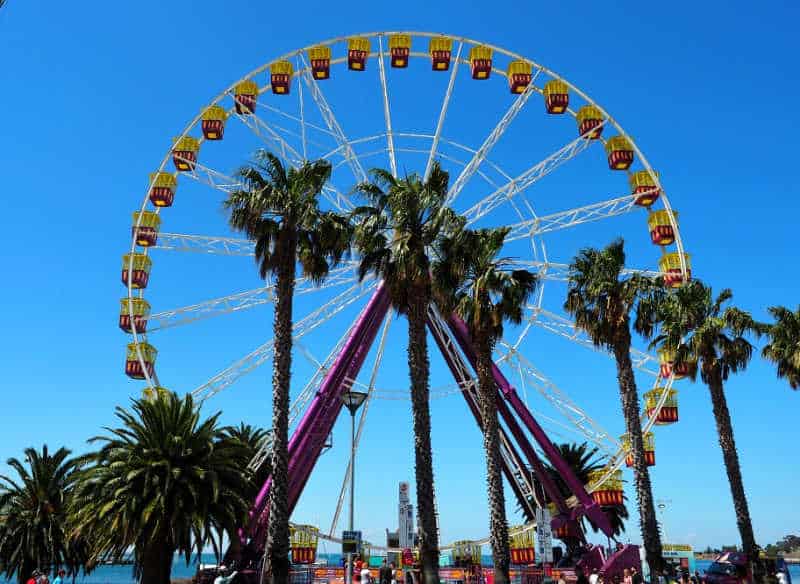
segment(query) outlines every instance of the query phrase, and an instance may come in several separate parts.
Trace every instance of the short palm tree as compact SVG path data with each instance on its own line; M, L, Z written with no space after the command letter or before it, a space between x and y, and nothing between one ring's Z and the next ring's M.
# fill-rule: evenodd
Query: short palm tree
M34 569L50 570L64 567L74 575L86 560L77 553L79 546L71 544L67 522L67 507L74 481L76 466L75 459L70 458L70 451L63 447L52 453L45 444L40 451L33 448L26 448L24 463L16 458L9 458L7 463L15 472L17 476L0 475L0 567L7 578L16 578L18 582L26 582Z
M432 293L430 250L444 233L459 229L463 223L452 210L445 206L449 176L436 162L426 182L415 174L399 180L383 169L371 170L372 181L357 185L356 190L366 198L368 204L357 208L352 214L356 220L355 243L361 255L359 274L362 279L371 273L384 280L394 309L408 318L408 354L415 446L416 491L419 517L421 559L424 584L438 584L438 532L436 524L432 456L430 438L429 385L429 365L426 324Z
M589 248L581 251L570 265L568 290L565 308L575 319L576 327L586 332L596 346L608 348L615 357L623 415L630 440L641 529L647 562L652 573L659 573L662 562L662 551L652 492L650 477L644 454L644 445L640 420L640 406L630 353L632 338L631 329L646 337L652 336L656 309L664 290L661 278L651 278L637 273L625 274L625 256L623 240L618 240L601 250Z
M273 379L272 462L273 480L270 487L267 556L273 581L277 584L287 584L289 576L288 440L289 396L291 376L293 295L298 261L303 275L319 283L327 276L330 266L338 263L350 248L351 230L345 218L333 212L321 211L318 198L331 174L331 164L326 161L305 162L298 168L286 169L275 155L263 151L258 154L256 164L242 169L239 174L245 188L230 194L224 206L230 213L229 223L234 230L242 232L255 242L255 258L262 278L272 275L276 280L275 290Z
M745 336L759 333L760 327L749 313L732 306L723 307L732 297L732 292L726 288L714 299L711 288L696 279L678 289L664 300L659 311L660 333L652 343L675 353L675 363L697 363L688 370L693 379L699 370L702 380L709 388L720 444L733 498L736 517L744 551L752 558L757 558L757 549L742 479L738 454L723 384L730 374L745 370L751 358L753 347Z
M495 576L494 581L501 584L509 582L510 557L500 450L500 432L497 411L497 388L492 372L494 346L503 333L503 327L506 320L517 325L522 322L525 306L537 283L536 276L525 269L512 269L512 261L498 257L510 228L493 229L463 230L440 240L438 257L433 266L435 298L440 309L449 316L454 310L466 323L475 349L479 399L487 470L487 493L490 510L490 533Z
M762 356L776 365L778 377L786 379L792 389L797 390L800 386L800 305L795 313L784 306L769 307L769 311L775 322L766 326L765 330L769 338L769 343L762 349Z
M572 443L555 444L561 457L572 470L576 477L584 484L589 484L591 473L604 468L606 462L603 458L598 456L598 449L585 442L580 444ZM625 531L625 522L629 517L628 508L624 505L603 506L602 509L608 518L614 534L618 536ZM571 491L559 473L552 467L548 467L549 474L565 498L571 497ZM589 519L589 524L595 532L600 531Z
M183 553L188 564L193 552L199 556L205 543L214 541L212 534L224 531L232 538L246 519L251 486L247 452L242 443L226 436L218 424L219 413L203 420L190 395L182 399L173 393L154 400L135 400L129 410L118 407L115 413L121 426L107 429L110 434L93 438L89 442L101 444L98 451L84 455L71 507L71 514L75 532L89 540L94 559L120 559L132 547L134 551L134 569L141 581L150 584L169 584L174 552Z

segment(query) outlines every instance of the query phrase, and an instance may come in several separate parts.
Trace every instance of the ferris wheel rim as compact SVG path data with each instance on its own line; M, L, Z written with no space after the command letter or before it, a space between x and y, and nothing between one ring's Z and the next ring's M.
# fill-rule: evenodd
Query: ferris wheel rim
M628 137L634 152L640 163L649 174L660 194L664 207L668 211L675 235L675 243L683 275L687 272L682 238L667 195L661 185L660 177L653 170L649 162L637 144L611 115L578 87L560 75L538 63L519 54L489 43L485 43L471 38L440 33L417 31L386 31L378 32L360 33L332 38L289 52L254 69L220 93L207 105L216 105L231 94L238 83L251 79L264 72L275 62L295 58L300 59L307 50L316 46L342 43L355 36L379 39L379 55L370 51L370 57L378 56L381 70L385 56L381 39L393 34L405 34L415 37L430 38L440 36L445 36L462 44L474 46L486 46L500 54L525 61L550 78L562 81L588 104L596 107L605 118L605 123L611 125L622 135ZM142 368L147 386L154 388L160 386L156 370L151 374L146 366L142 352L140 338L146 338L146 333L140 333L136 327L132 304L129 302L130 311L132 343L136 346L136 353ZM127 267L128 282L127 287L129 300L143 297L144 290L133 288L133 259L132 256ZM205 106L187 125L178 137L185 137L197 126L201 119ZM645 423L648 430L653 426L667 392L665 392L657 408ZM150 181L139 215L134 227L139 228L141 221L141 212L148 207L148 193L154 181ZM156 172L162 172L168 163L171 155L169 148ZM132 236L130 250L131 256L137 251L136 239ZM298 68L293 74L296 78L306 72L307 68ZM468 61L456 57L454 69ZM269 85L259 87L259 96L269 90ZM667 388L671 387L674 375L666 380ZM625 456L620 456L616 468L620 467ZM500 75L505 77L505 71L493 70ZM428 57L426 53L409 55ZM160 212L160 208L156 207L155 212ZM546 259L546 249L542 249ZM532 235L531 240L536 254ZM352 147L351 141L346 144ZM306 126L301 125L304 132ZM569 112L573 117L575 112ZM148 249L143 252L148 255ZM182 174L176 171L175 175Z

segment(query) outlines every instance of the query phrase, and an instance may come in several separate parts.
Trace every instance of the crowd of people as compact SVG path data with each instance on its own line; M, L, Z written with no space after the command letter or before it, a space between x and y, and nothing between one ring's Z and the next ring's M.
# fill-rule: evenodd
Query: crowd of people
M65 571L61 569L56 572L55 578L51 581L47 573L39 570L34 570L25 584L65 584Z

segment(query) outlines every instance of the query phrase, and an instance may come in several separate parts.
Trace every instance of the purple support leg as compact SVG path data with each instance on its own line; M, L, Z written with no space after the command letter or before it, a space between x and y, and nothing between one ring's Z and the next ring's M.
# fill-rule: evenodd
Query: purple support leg
M493 376L503 396L531 433L553 466L562 477L570 489L575 494L581 506L573 510L573 518L577 518L582 513L588 517L609 537L613 535L613 531L605 514L586 491L584 485L579 481L544 431L519 397L515 389L507 380L497 366L493 365ZM449 321L450 327L462 350L474 367L476 358L474 350L466 324L454 314Z
M366 356L389 306L388 294L381 284L357 320L341 352L326 375L315 397L292 436L289 445L289 505L291 514L321 451L324 440L329 434L342 407L340 396L345 377L355 378ZM259 517L257 521L251 521L252 543L258 550L264 547L266 532L266 523L268 519L267 496L271 483L271 477L262 488L251 511L251 518Z
M435 328L431 326L429 321L429 328L441 352L457 383L463 387L471 380L464 376L453 360L446 349L444 339L442 339ZM514 477L513 472L506 460L503 458L502 465L504 473L519 503L524 510L530 503L521 490ZM461 393L464 398L480 429L482 430L482 419L479 407L473 395L468 390L464 389ZM510 454L520 468L524 468L521 457L507 435L505 430L501 425L500 429L510 449Z
M321 421L319 430L312 435L303 456L291 478L290 495L290 510L294 509L320 455L323 447L325 438L330 434L337 419L344 406L341 397L343 392L349 390L352 380L356 379L364 363L389 308L389 299L387 293L381 302L376 306L369 324L353 355L346 372L342 377L332 393L331 401Z
M326 375L318 391L290 439L288 447L290 456L289 469L290 475L301 453L304 440L313 432L314 428L319 426L322 410L329 404L331 395L338 386L352 359L353 354L359 345L367 328L372 321L376 308L386 301L387 293L382 283L370 299L367 305L359 316L344 346ZM266 505L267 497L271 483L271 477L265 483L257 495L250 513L251 517L261 515Z

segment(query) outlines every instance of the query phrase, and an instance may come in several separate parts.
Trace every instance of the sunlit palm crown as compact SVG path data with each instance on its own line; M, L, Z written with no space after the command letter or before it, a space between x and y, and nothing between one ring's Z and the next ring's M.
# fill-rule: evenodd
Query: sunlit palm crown
M283 251L288 251L288 245L296 244L298 258L304 275L319 283L328 273L329 265L338 263L350 248L350 229L346 220L337 213L319 210L319 196L331 174L331 164L326 161L305 162L301 167L286 169L278 158L270 153L262 151L257 154L257 163L238 172L245 188L231 194L224 204L230 213L229 224L236 230L244 233L255 242L255 254L262 278L277 271Z
M636 273L625 273L625 262L624 243L620 238L601 251L591 248L582 250L570 265L570 281L565 308L574 318L577 326L587 332L596 346L613 347L615 337L622 327L628 328L631 311L635 311L633 326L635 331L647 337L653 332L656 308L663 294L663 286L659 278L653 278Z
M361 254L359 275L362 279L373 272L386 282L395 308L404 313L408 305L409 295L422 289L428 296L431 292L431 259L428 255L440 236L447 232L457 231L463 224L463 220L445 204L447 195L449 175L434 162L428 181L423 181L416 173L399 180L383 169L371 170L372 182L359 184L356 188L366 199L368 204L354 209L353 216L356 221L355 242Z
M786 378L793 390L800 388L800 306L795 312L783 307L770 307L769 311L776 322L766 328L769 338L769 342L763 349L762 353L763 357L777 364L777 372L779 377Z
M92 539L96 556L119 558L132 546L136 546L136 561L141 562L140 551L151 542L162 542L189 557L207 542L215 543L209 534L220 527L232 534L245 518L248 503L243 496L249 489L248 451L240 441L229 439L217 424L218 413L202 422L190 395L181 400L175 393L153 401L137 400L129 410L117 407L116 416L122 424L119 428L106 428L111 435L94 437L92 441L101 443L101 448L82 459L85 465L72 507L76 529Z
M723 289L715 299L711 289L698 280L693 280L668 295L663 301L659 309L660 333L653 341L653 346L659 345L676 351L676 362L694 361L698 364L704 383L717 369L725 381L729 374L745 369L752 355L753 346L744 336L760 333L761 327L750 314L733 306L722 308L733 296L729 289ZM696 376L696 368L690 368L691 373Z
M438 245L438 260L433 267L435 297L440 308L446 315L455 310L465 320L474 339L478 327L493 340L502 337L504 320L518 325L522 320L526 303L536 286L536 276L527 270L512 270L513 262L510 258L497 257L503 247L508 228L467 230L442 238Z

